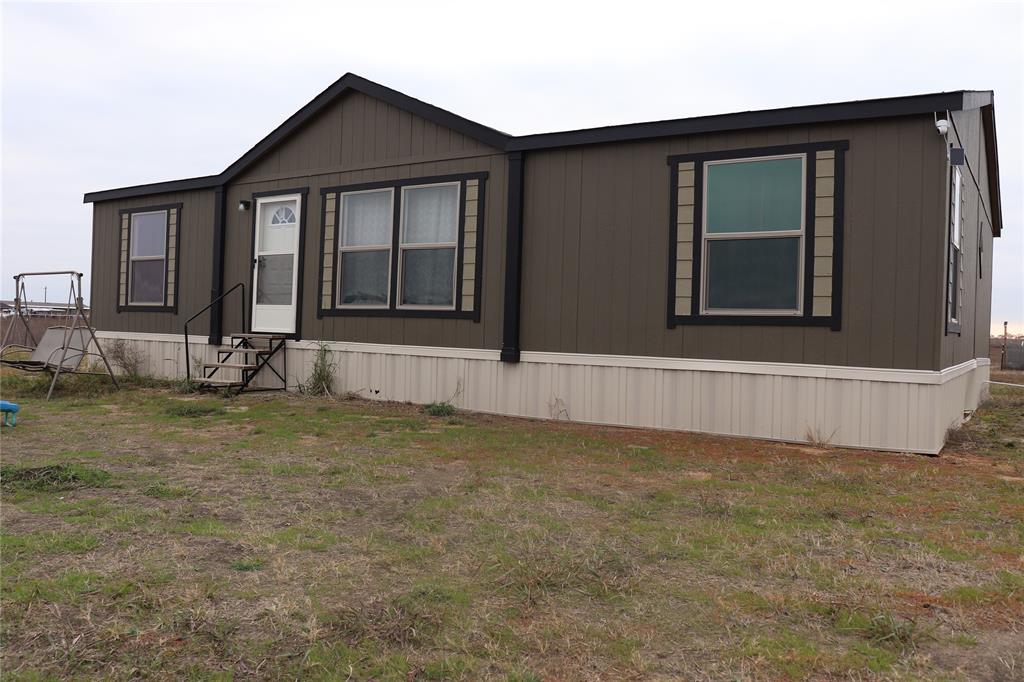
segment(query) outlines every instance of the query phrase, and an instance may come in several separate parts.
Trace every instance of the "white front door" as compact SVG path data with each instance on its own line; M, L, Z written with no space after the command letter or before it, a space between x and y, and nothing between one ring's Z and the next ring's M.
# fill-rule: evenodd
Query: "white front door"
M301 194L261 197L256 200L255 215L256 226L254 239L252 332L294 333L296 320L299 236Z

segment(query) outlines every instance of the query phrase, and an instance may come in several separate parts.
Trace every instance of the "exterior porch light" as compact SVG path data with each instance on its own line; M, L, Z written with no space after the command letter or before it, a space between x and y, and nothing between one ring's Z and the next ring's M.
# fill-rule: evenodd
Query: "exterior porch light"
M251 202L246 200L240 200L238 206L238 210L243 212L249 210Z

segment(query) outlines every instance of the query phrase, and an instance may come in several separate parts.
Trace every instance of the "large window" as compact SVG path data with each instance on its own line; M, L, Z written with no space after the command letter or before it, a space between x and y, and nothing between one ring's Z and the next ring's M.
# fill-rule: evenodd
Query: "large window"
M389 300L394 189L387 189L345 193L341 195L341 206L339 252L339 266L340 270L338 300L341 307L387 308Z
M705 162L704 167L703 227L702 236L703 274L701 308L703 315L726 314L800 315L802 311L805 218L806 154Z
M400 179L323 188L319 302L317 316L347 316L462 319L480 322L483 282L481 277L484 248L485 186L487 171Z
M455 293L456 255L458 231L459 183L446 183L436 185L403 187L402 195L400 254L400 307L454 309Z
M129 243L130 247L129 270L129 302L133 305L163 305L165 301L168 211L164 210L131 214Z

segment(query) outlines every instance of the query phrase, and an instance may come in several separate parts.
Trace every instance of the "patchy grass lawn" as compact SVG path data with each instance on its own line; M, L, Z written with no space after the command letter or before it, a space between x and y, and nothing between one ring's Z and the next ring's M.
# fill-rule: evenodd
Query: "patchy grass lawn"
M179 394L168 388L131 388L115 393L89 380L68 381L52 403L42 402L33 380L6 374L3 395L23 403L18 427L2 434L2 668L5 679L84 677L410 679L856 678L1015 679L1024 673L1024 390L1001 386L941 458L811 448L739 439L540 422L463 414L432 417L415 406L262 394L230 399Z

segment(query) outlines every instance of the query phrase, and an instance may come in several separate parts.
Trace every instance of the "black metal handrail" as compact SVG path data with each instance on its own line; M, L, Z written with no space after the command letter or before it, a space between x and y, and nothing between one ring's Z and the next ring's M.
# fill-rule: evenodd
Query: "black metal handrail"
M189 342L188 325L203 313L207 311L235 290L241 288L242 306L242 331L248 330L245 290L244 282L239 282L217 297L204 307L189 318L184 324L186 371L187 382L191 383L191 364L189 348Z

